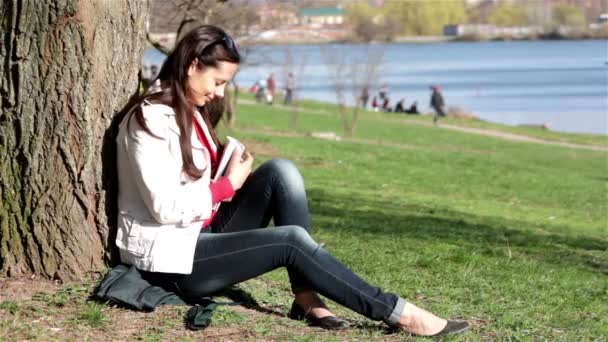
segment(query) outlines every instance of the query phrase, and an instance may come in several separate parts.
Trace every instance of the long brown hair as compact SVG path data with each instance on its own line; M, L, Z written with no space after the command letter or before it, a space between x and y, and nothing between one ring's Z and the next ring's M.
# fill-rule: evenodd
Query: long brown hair
M180 132L180 143L184 172L193 179L199 179L202 175L202 171L197 168L193 161L191 139L195 107L201 113L216 145L220 146L215 130L224 112L224 99L216 97L203 107L197 108L187 101L185 93L188 69L196 58L199 68L210 67L217 67L221 61L239 64L241 58L234 42L221 28L209 25L205 25L194 29L184 36L164 62L156 79L150 84L155 85L156 80L160 81L160 91L154 92L146 91L138 101L138 105L133 112L138 124L149 134L156 137L150 130L145 121L141 105L142 101L164 104L173 108L176 114L176 119Z

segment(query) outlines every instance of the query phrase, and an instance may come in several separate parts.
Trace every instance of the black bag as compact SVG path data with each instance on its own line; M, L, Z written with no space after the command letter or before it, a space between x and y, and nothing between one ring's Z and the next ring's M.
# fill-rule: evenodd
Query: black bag
M103 301L141 311L153 311L157 306L165 304L174 304L176 305L185 304L187 303L174 293L157 286L153 286L149 282L142 278L140 273L134 266L118 265L109 271L95 291L95 297ZM211 316L218 305L236 305L239 303L217 303L210 298L205 297L199 300L197 305L194 306L187 312L185 322L187 328L191 330L204 330L211 322Z
M186 304L181 298L174 293L167 291L160 287L151 285L149 282L142 278L140 273L134 266L118 265L108 272L98 287L95 294L98 299L119 305L142 311L153 311L158 305L169 304Z

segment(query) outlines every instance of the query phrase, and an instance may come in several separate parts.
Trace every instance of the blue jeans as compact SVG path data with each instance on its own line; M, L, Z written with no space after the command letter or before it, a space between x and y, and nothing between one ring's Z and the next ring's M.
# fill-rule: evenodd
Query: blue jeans
M303 179L293 163L283 159L273 159L263 164L251 174L244 185L230 202L223 203L211 225L202 231L198 238L193 264L193 272L188 275L154 275L169 278L173 288L185 298L198 298L209 295L237 283L242 282L281 267L287 267L293 293L312 290L371 319L384 321L390 325L395 325L399 318L405 302L401 297L370 285L337 260L310 237L310 219ZM275 228L259 228L268 226L272 217Z

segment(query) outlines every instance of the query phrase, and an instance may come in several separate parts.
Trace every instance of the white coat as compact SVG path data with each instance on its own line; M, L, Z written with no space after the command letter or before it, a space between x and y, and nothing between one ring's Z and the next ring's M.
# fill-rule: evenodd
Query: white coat
M131 264L144 271L188 274L192 272L193 259L198 236L201 230L203 221L211 216L212 208L211 193L209 189L211 168L209 153L199 140L193 130L191 139L193 160L197 168L204 170L201 179L193 180L182 171L182 159L179 141L180 132L176 120L175 111L170 107L160 104L145 104L141 107L148 127L158 138L150 135L143 130L134 117L130 120L130 127L127 129L128 115L121 123L117 140L117 162L119 182L118 204L119 210L116 242L122 263ZM198 111L195 116L210 141L209 131Z

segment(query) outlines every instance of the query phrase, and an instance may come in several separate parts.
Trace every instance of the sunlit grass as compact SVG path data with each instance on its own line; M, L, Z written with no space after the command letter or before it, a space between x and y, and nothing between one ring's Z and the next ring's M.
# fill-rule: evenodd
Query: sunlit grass
M333 142L305 136L309 131L333 131L342 136L342 123L330 104L303 103L296 132L289 130L289 112L282 107L246 104L239 106L237 125L229 133L255 147L256 165L274 156L294 159L305 179L315 239L340 260L370 282L444 316L468 319L475 325L471 332L450 340L521 340L598 341L608 339L608 160L608 153L504 140L421 125L400 124L398 120L429 120L424 118L395 118L383 113L364 113L355 137ZM324 332L285 318L292 299L285 270L279 270L240 285L250 298L236 298L248 307L266 309L262 312L221 305L212 319L211 327L203 332L186 331L183 321L187 306L161 308L153 313L138 313L88 301L94 284L71 284L54 293L39 293L30 300L0 302L0 340L104 340L185 341L204 340L361 341L399 341L416 339L387 331L382 323L372 322L331 302L331 309L351 322L354 328L341 332ZM556 133L556 139L574 142L573 136Z

